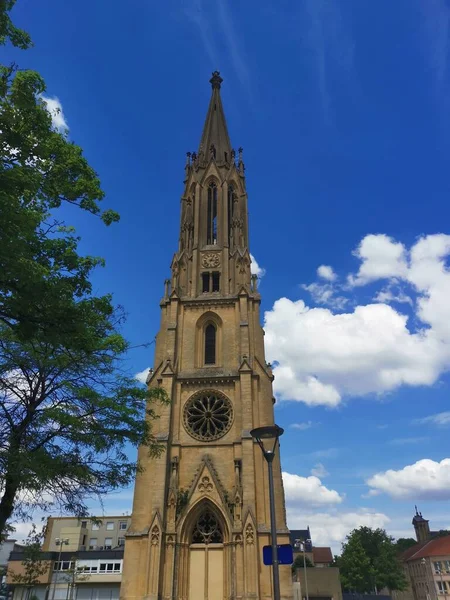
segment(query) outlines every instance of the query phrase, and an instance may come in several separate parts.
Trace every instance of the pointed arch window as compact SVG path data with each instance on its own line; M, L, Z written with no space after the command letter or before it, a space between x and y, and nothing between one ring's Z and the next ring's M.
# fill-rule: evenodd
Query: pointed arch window
M204 361L205 365L212 365L216 363L216 327L213 323L209 323L205 328L204 335Z
M228 188L228 241L230 242L232 228L233 214L235 192L234 188L231 184Z
M219 523L215 515L207 508L199 517L192 533L192 544L200 544L223 543L223 533Z
M207 213L207 245L213 245L217 244L217 187L215 183L211 183L208 188Z

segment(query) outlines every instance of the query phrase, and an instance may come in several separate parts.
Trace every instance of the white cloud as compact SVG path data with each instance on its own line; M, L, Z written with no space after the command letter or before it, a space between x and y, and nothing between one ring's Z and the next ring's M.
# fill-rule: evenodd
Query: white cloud
M407 271L406 256L406 250L404 245L383 234L375 235L371 234L364 237L357 249L354 251L354 255L362 261L362 263L356 276L349 276L348 280L351 285L364 285L369 282L380 279L385 279L404 276Z
M337 277L332 267L327 265L320 265L317 270L317 274L319 277L328 281L335 281Z
M401 304L408 304L413 307L413 301L411 297L407 295L404 291L398 288L394 290L394 287L390 285L377 292L377 293L373 299L376 302L384 303L388 304L394 302Z
M311 475L321 478L328 476L329 474L325 467L322 463L317 463L311 470Z
M339 288L331 283L322 283L314 282L307 285L303 284L301 287L310 293L314 303L332 308L336 310L343 310L348 302L348 298L338 294Z
M46 104L47 109L50 114L52 118L52 123L54 128L61 132L69 129L68 125L65 118L60 100L56 97L53 98L42 95L41 98Z
M366 526L374 528L385 528L390 521L389 517L382 513L361 509L354 511L343 512L333 509L328 512L307 512L302 508L294 507L287 505L287 517L288 525L291 529L310 527L312 538L315 545L320 546L331 546L333 553L340 553L341 549L341 545L345 538L352 530L361 526Z
M306 455L312 458L319 459L327 458L332 459L334 459L338 457L340 453L340 449L338 448L332 447L330 448L322 449L314 451Z
M413 424L425 424L425 425L429 424L439 426L450 426L450 411L446 411L439 413L435 414L419 419L414 420Z
M265 274L265 272L266 272L264 268L260 267L256 260L252 254L250 254L251 262L251 274L253 274L258 276L258 278L262 278Z
M411 445L422 443L428 440L428 438L426 437L408 437L404 438L396 438L389 441L389 444L394 445L406 445L413 444Z
M308 421L306 422L296 423L292 423L290 426L291 428L299 430L306 430L310 428L314 425L312 421Z
M288 505L318 506L339 504L343 501L343 497L336 490L332 490L323 485L318 477L314 476L304 477L294 474L283 472L283 481L287 506Z
M450 253L450 236L439 234L422 237L409 249L384 234L365 236L354 254L362 261L358 273L348 276L347 291L377 280L388 280L388 287L381 291L377 299L394 300L413 304L414 319L385 303L376 303L358 306L351 312L338 314L329 309L308 307L303 300L279 299L265 315L266 348L268 360L275 363L275 390L281 399L302 401L310 405L338 406L344 396L360 396L372 393L381 394L391 391L402 385L417 386L429 386L434 384L442 373L450 369L450 272L445 265ZM318 303L332 304L336 285L315 283L303 287L312 293ZM398 296L394 298L393 288L401 282L411 288L415 299Z
M438 462L428 459L423 459L411 465L407 465L403 469L397 470L390 470L378 473L367 480L366 484L376 491L383 492L396 499L425 500L450 500L450 457Z
M150 368L147 368L142 371L137 373L136 373L134 377L139 381L144 384L145 384L150 370Z

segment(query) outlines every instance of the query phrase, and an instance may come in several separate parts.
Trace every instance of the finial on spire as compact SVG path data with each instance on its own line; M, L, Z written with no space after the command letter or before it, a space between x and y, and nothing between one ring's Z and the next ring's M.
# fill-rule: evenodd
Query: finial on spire
M211 86L212 84L212 89L220 89L223 80L220 75L220 71L214 71L210 80Z

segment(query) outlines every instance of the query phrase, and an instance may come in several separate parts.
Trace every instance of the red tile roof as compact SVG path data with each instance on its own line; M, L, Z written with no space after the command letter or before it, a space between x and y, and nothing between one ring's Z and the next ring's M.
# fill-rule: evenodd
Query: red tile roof
M401 554L401 560L406 561L415 560L428 557L450 555L450 535L446 536L440 537L429 540L426 542L419 543L411 547Z
M331 563L333 560L333 556L330 547L313 547L312 552L313 550L313 559L314 563Z

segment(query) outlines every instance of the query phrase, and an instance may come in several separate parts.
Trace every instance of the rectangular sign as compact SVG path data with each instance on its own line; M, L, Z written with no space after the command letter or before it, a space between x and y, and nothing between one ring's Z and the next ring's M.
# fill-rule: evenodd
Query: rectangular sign
M289 565L293 563L293 550L290 544L277 545L278 563L282 565ZM268 545L263 547L263 563L268 566L273 564L272 553L272 546Z

